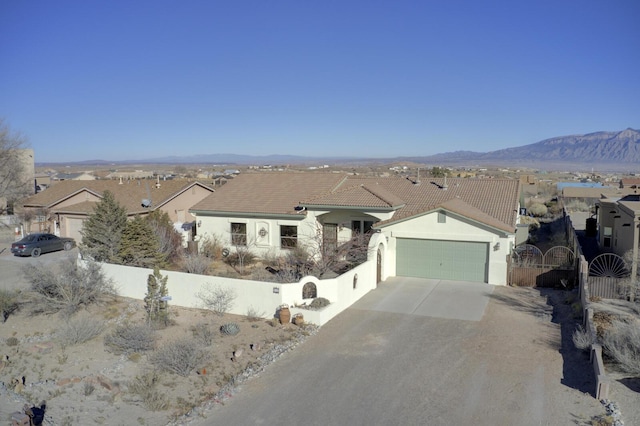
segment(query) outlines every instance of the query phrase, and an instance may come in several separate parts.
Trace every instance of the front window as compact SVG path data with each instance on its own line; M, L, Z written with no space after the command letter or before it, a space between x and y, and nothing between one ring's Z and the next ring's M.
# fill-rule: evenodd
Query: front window
M231 244L238 246L246 246L247 240L246 223L231 223Z
M297 246L297 226L280 225L280 234L281 248L286 249L293 248Z
M369 232L374 224L374 222L372 221L365 221L356 220L352 221L352 231L355 233L365 234Z

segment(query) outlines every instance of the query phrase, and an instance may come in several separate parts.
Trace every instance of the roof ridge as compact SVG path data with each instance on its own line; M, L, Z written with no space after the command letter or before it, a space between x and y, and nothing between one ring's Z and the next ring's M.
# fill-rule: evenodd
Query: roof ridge
M406 202L398 196L382 185L381 186L377 180L372 188L370 185L365 184L361 184L362 187L373 195L385 202L391 207L395 207L397 206L406 204Z

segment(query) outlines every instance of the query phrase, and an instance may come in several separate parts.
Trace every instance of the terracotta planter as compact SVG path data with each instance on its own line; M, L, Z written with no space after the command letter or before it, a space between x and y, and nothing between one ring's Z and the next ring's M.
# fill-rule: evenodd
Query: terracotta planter
M279 317L281 324L285 324L289 323L291 319L291 315L290 311L288 307L282 307L279 312Z
M300 326L304 324L304 318L302 314L299 313L295 315L294 316L292 321L295 325Z

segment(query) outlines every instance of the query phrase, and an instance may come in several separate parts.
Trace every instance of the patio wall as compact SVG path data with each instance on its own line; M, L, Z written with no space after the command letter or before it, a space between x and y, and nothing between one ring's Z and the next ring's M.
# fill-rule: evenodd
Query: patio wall
M200 301L196 296L199 291L214 286L234 291L237 296L229 313L246 316L249 306L257 312L264 313L264 318L272 318L282 304L290 305L292 314L302 313L306 322L323 325L363 296L376 287L376 263L375 258L364 263L336 278L323 280L310 276L303 277L299 282L286 284L209 276L162 270L161 274L168 277L167 285L169 294L172 298L168 306L201 307ZM154 272L150 269L102 263L104 274L115 282L119 295L140 300L144 299L147 289L147 277ZM313 282L317 289L317 296L326 298L332 303L321 310L315 311L294 307L312 301L302 299L302 287L309 282ZM354 289L354 278L357 273L357 281Z

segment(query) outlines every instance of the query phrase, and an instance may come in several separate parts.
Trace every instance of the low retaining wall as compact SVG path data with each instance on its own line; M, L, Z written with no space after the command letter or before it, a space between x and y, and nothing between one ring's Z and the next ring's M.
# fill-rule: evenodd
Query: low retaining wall
M581 264L580 271L580 284L579 288L580 296L580 300L583 312L583 327L586 333L592 337L592 341L596 341L597 331L593 319L593 310L590 306L590 294L588 282L588 264L582 255L580 259ZM595 397L599 400L604 400L609 398L610 381L606 375L603 361L601 345L595 343L591 345L590 354L590 361L593 368L596 381Z
M250 308L255 312L262 313L264 318L272 318L282 304L290 305L292 314L303 313L305 321L321 326L350 306L371 290L376 287L376 260L369 260L336 278L323 280L308 275L295 283L275 283L201 275L172 271L161 271L162 275L168 277L167 286L171 300L170 305L185 307L202 307L197 293L211 287L217 287L233 291L236 297L229 313L245 316ZM120 296L143 300L147 291L147 277L153 273L152 269L103 263L102 268L106 276L113 280ZM317 290L317 297L324 297L332 303L321 310L314 311L295 307L311 300L303 300L302 293L303 286L308 283L313 283Z

